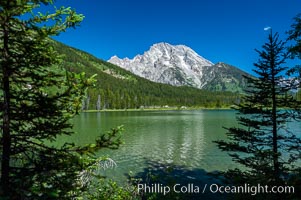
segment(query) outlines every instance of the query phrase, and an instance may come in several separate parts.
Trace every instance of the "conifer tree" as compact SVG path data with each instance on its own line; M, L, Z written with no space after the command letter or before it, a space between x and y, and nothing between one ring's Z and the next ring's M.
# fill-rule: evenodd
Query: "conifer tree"
M57 146L54 142L61 135L68 135L72 134L70 119L78 112L83 97L88 86L94 83L93 77L86 79L84 73L77 74L66 72L61 64L62 57L52 47L53 41L48 37L57 35L69 28L74 28L82 21L83 17L70 8L55 8L53 13L39 14L34 10L41 6L48 6L53 4L54 0L2 0L0 4L0 113L0 146L1 158L0 199L70 199L76 187L76 180L78 172L84 168L89 163L84 163L79 154L88 153L94 149L117 144L111 141L114 134L98 139L96 145L81 147L77 147L72 144Z
M288 55L285 50L285 43L280 40L278 34L272 34L272 30L268 37L268 41L262 46L262 50L256 50L260 57L257 63L254 64L255 68L254 71L258 77L245 77L248 81L248 87L241 103L236 108L238 112L237 119L239 123L238 127L227 128L228 141L216 141L220 149L228 152L235 162L239 163L242 167L240 169L230 170L225 173L228 178L239 184L247 183L254 184L277 185L284 184L287 180L290 174L298 170L298 160L300 161L301 138L289 129L289 122L297 120L300 115L300 104L291 93L292 86L289 80L284 78L285 72L289 69L283 66ZM272 194L268 194L267 197L276 198Z

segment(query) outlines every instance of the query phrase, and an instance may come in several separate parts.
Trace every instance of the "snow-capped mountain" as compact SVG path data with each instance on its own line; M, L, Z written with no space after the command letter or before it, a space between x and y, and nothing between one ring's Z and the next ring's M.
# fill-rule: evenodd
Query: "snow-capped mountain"
M223 63L214 64L210 61L197 54L197 53L190 48L184 45L173 45L166 43L158 43L151 46L151 48L142 55L138 55L131 59L127 58L121 59L116 56L111 57L108 62L119 66L137 75L155 82L163 83L178 86L190 86L202 89L230 91L240 91L244 83L242 76L245 73L236 68Z

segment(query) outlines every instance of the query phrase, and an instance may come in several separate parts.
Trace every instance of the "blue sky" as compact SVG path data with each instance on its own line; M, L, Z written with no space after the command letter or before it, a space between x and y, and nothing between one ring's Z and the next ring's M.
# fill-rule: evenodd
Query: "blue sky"
M189 46L200 55L213 62L224 62L238 67L248 72L253 68L253 63L257 61L258 56L254 49L260 49L262 45L266 40L268 32L263 30L265 27L269 26L273 28L273 32L279 32L281 37L285 39L286 35L285 32L289 30L295 16L301 12L301 0L172 0L87 0L57 0L56 5L70 6L80 13L84 14L85 18L80 27L74 30L70 30L54 38L57 40L69 45L88 52L101 59L108 60L111 56L116 55L122 58L127 57L132 58L138 54L142 54L149 49L152 44L160 42L167 42L171 44L183 44Z

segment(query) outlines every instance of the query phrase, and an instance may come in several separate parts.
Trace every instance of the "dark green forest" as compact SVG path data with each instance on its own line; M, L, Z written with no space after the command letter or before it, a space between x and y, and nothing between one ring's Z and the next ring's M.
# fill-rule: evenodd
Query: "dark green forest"
M165 84L155 83L135 75L117 66L99 59L83 51L70 47L58 42L54 41L53 42L55 49L61 55L63 60L62 65L64 67L69 71L77 73L85 72L88 77L97 74L96 78L97 82L94 88L90 88L87 93L87 97L83 102L83 110L123 109L136 108L145 108L166 106L179 108L183 106L190 107L215 108L229 107L240 100L240 94L229 92L216 92L198 89L190 87L177 87Z

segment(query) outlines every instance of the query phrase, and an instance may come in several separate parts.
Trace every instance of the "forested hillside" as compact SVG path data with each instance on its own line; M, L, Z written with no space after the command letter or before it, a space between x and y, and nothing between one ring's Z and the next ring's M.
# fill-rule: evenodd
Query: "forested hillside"
M122 109L148 107L160 106L180 107L184 106L191 107L224 107L232 105L234 102L239 101L239 94L228 92L213 92L197 89L190 87L177 87L165 84L155 83L135 75L119 67L99 59L89 54L77 49L70 47L58 42L52 41L55 48L60 54L64 55L63 59L64 59L63 65L67 70L78 73L81 72L85 72L88 77L97 73L97 80L96 87L89 89L87 98L83 104L83 110Z

